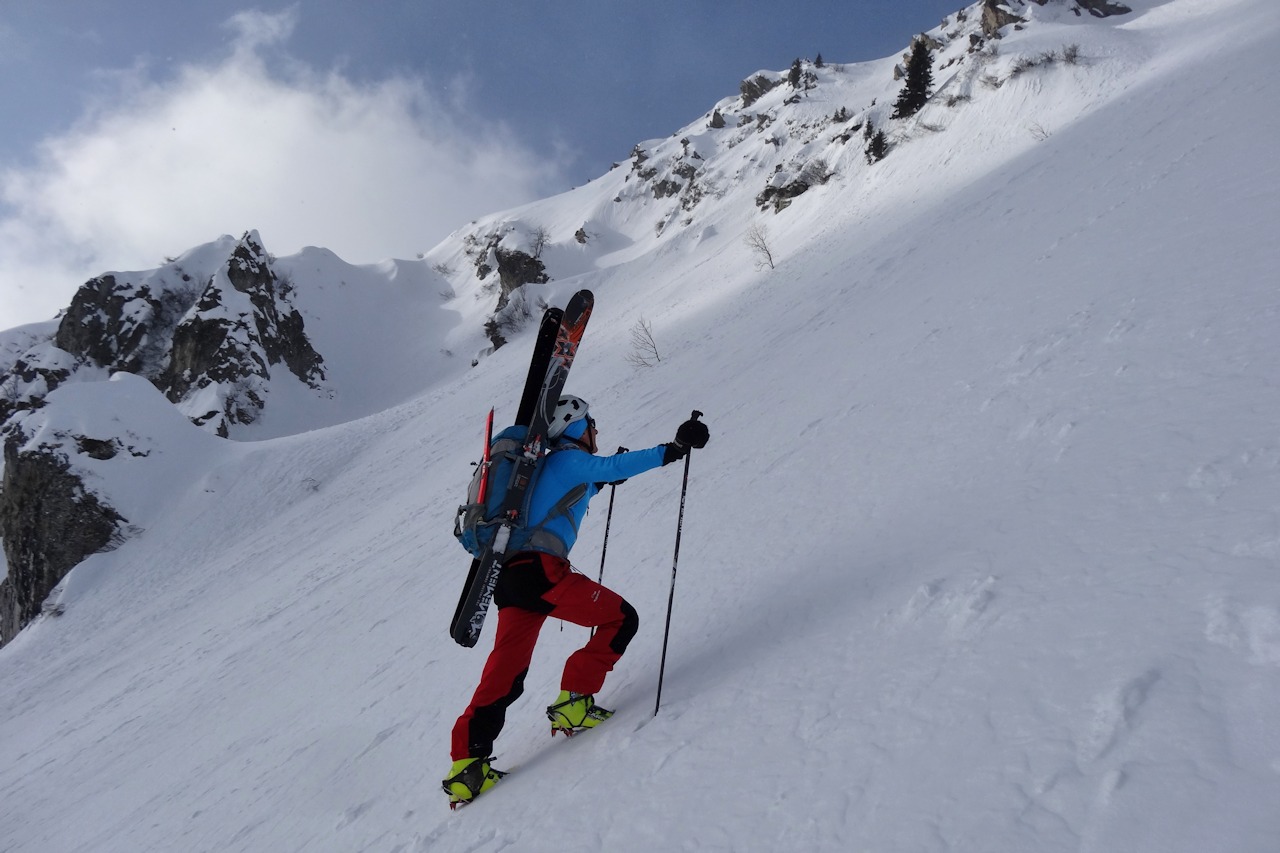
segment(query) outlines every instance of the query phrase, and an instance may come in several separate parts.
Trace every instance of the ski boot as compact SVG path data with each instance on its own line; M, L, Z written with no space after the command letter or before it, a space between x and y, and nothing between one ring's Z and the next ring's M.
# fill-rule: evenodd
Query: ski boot
M594 703L594 696L561 691L557 702L547 707L547 715L552 725L552 737L558 732L570 737L577 733L594 727L611 717L614 712L602 708Z
M495 770L490 765L491 758L468 758L454 762L450 770L450 775L442 781L442 788L448 796L451 810L467 805L476 797L491 788L506 774L502 771Z

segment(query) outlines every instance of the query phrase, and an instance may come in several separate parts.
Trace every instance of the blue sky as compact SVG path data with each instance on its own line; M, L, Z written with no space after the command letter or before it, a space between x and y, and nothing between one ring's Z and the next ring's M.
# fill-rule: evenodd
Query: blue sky
M302 0L257 6L217 0L178 4L139 0L0 0L0 309L0 328L51 317L87 276L109 270L143 269L222 234L258 228L271 250L284 255L307 245L323 245L359 264L424 252L471 218L559 192L604 173L639 142L668 135L695 119L759 69L785 70L796 56L850 63L889 56L966 4L959 0L792 0L788 2L611 2L568 0L553 3Z

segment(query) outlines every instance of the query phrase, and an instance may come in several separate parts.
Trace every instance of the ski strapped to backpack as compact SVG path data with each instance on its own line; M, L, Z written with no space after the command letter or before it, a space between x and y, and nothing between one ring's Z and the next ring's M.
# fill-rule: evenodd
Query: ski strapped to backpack
M499 534L506 537L501 546L501 551L531 548L567 556L567 549L559 538L546 531L547 524L554 519L571 515L571 509L588 492L585 484L572 489L554 505L545 518L537 525L529 527L529 505L545 460L558 450L552 447L536 460L528 483L524 488L524 498L517 515L512 517L503 513L503 507L522 458L528 434L528 427L511 426L489 439L482 462L478 464L468 491L467 503L459 507L455 521L454 535L473 557L481 558L486 548L493 547ZM493 415L491 410L489 424L490 433Z
M455 521L455 534L474 558L451 625L451 636L464 647L473 647L478 641L501 566L515 535L518 548L538 532L526 530L527 500L538 471L538 464L548 451L547 430L593 307L593 295L584 289L574 294L564 310L550 308L544 313L515 425L486 440L485 456L471 483L467 503L460 508Z

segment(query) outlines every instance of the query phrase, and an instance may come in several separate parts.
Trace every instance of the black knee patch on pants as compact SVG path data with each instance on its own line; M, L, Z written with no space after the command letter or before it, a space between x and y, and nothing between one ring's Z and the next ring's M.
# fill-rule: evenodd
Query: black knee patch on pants
M638 613L625 599L620 608L623 615L623 622L617 633L610 644L610 649L619 655L624 654L629 644L637 632L639 624Z
M525 678L528 672L527 667L514 679L511 689L506 695L490 705L478 707L474 710L468 733L468 745L472 757L489 757L493 750L493 744L504 725L507 708L523 694Z

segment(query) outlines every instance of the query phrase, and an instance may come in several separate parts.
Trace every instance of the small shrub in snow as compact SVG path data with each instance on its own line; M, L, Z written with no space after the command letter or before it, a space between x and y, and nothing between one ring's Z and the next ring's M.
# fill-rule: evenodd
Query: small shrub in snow
M641 317L633 327L630 333L632 348L626 359L629 363L638 368L645 368L654 366L661 361L657 345L652 332L652 324L648 321Z
M1019 56L1014 62L1010 70L1010 78L1017 77L1033 68L1037 66L1038 62L1033 58L1026 56Z
M534 259L539 259L541 254L544 249L551 241L551 236L548 230L542 226L537 226L534 230L531 236L531 254Z
M768 232L765 226L758 224L753 224L748 230L744 237L744 241L752 251L755 257L755 265L757 269L769 268L774 270L775 266L774 261L769 243Z

